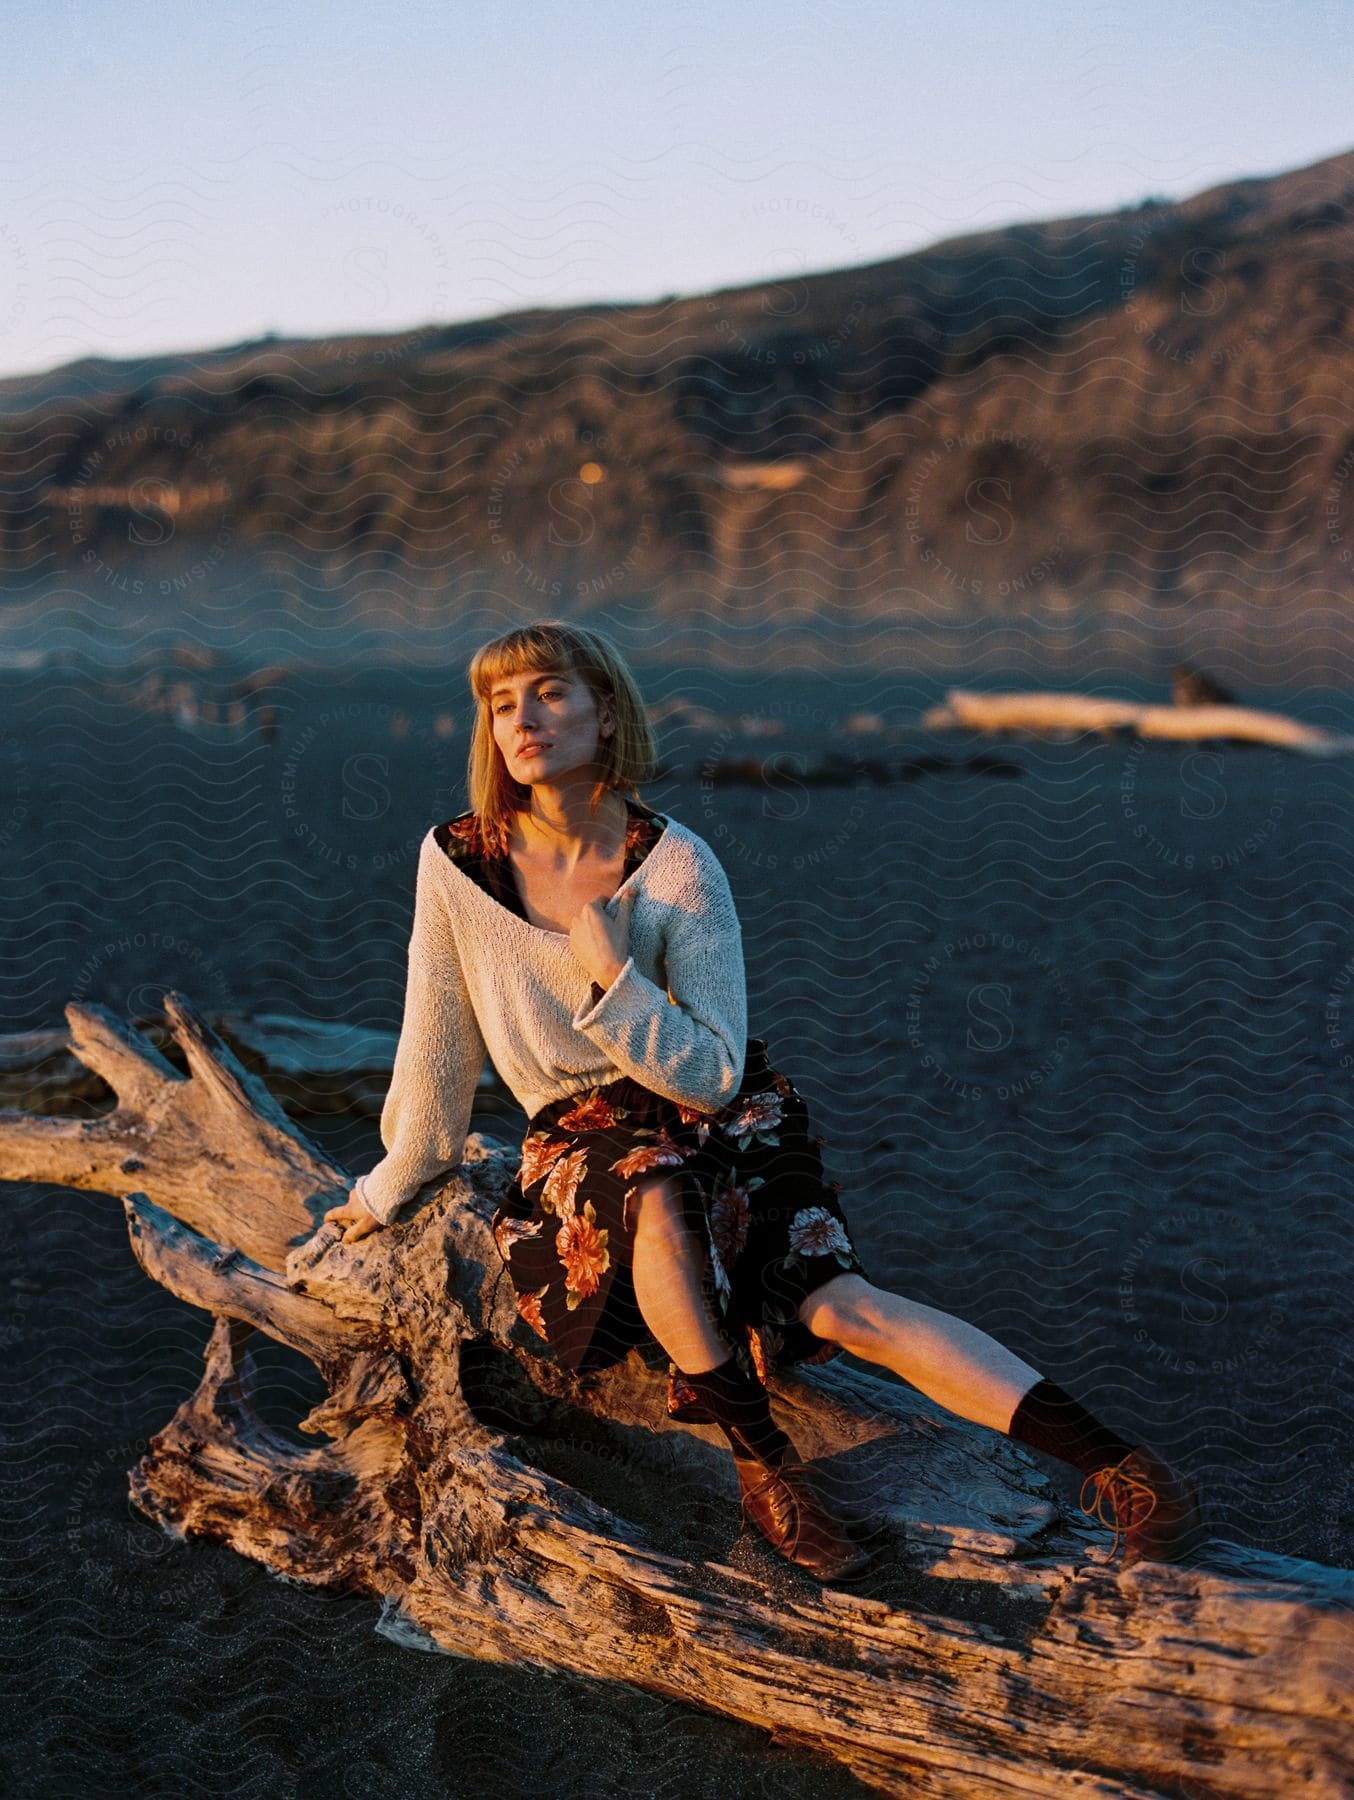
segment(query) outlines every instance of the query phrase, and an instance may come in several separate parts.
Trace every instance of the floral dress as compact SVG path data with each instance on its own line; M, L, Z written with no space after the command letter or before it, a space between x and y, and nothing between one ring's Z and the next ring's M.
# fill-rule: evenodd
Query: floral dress
M672 1171L681 1188L684 1215L702 1249L702 1290L743 1371L764 1382L769 1369L795 1363L830 1361L842 1348L811 1333L796 1314L806 1294L843 1272L865 1273L838 1201L840 1183L824 1181L820 1137L810 1135L807 1103L789 1078L771 1064L765 1039L750 1037L739 1092L720 1112L703 1113L663 1097L626 1075L550 1103L530 1119L514 1183L492 1219L494 1238L514 1287L519 1314L571 1372L604 1368L636 1346L655 1367L667 1362L669 1414L697 1413L698 1399L654 1339L639 1310L632 1281L634 1186L651 1171ZM487 850L471 812L437 827L436 840L461 870L516 914L527 918L509 856ZM657 842L667 820L629 797L623 881Z

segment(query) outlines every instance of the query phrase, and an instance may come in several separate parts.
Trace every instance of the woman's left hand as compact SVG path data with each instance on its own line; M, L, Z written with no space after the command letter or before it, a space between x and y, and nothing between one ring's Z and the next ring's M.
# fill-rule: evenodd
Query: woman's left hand
M632 887L618 897L614 916L605 909L610 902L592 901L582 907L571 924L569 935L572 952L590 978L607 988L618 974L629 956L630 917L636 890Z
M354 1244L373 1232L383 1228L384 1222L371 1212L361 1195L353 1188L344 1204L328 1209L324 1215L324 1222L334 1224L340 1228L343 1244Z

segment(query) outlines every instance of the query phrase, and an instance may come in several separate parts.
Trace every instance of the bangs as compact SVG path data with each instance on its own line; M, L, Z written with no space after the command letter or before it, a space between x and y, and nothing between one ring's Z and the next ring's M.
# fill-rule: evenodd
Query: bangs
M572 674L577 672L578 664L568 641L545 624L527 627L486 645L473 658L469 673L470 685L475 698L486 705L494 688L500 681L523 673L556 672Z

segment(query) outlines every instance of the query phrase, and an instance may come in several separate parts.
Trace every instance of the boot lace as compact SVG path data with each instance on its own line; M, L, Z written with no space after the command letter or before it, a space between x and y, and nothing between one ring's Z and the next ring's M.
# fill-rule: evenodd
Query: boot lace
M1083 1511L1111 1528L1114 1534L1110 1552L1111 1561L1118 1555L1129 1531L1149 1518L1156 1508L1158 1497L1154 1487L1126 1466L1136 1453L1131 1453L1115 1465L1111 1465L1087 1475L1082 1485L1079 1503ZM1092 1497L1088 1504L1087 1496L1089 1489Z
M794 1476L806 1476L809 1472L808 1465L796 1457L786 1456L779 1463L765 1466L762 1473L744 1488L741 1503L741 1512L745 1524L750 1520L752 1503L770 1488L775 1486L787 1472ZM797 1538L802 1512L801 1495L791 1483L785 1483L786 1491L793 1504L793 1522L786 1542L792 1542Z

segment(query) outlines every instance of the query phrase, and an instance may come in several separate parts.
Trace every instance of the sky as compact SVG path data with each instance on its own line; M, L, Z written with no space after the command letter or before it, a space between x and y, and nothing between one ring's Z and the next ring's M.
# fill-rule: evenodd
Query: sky
M994 225L1112 209L1153 195L1179 199L1226 180L1300 167L1354 146L1354 17L1342 0L1131 0L1052 4L1002 0L775 0L595 0L589 8L529 2L222 0L197 8L123 0L3 0L8 74L0 170L0 374L48 368L81 356L203 349L263 336L392 331L534 307L598 300L650 299L873 261Z

